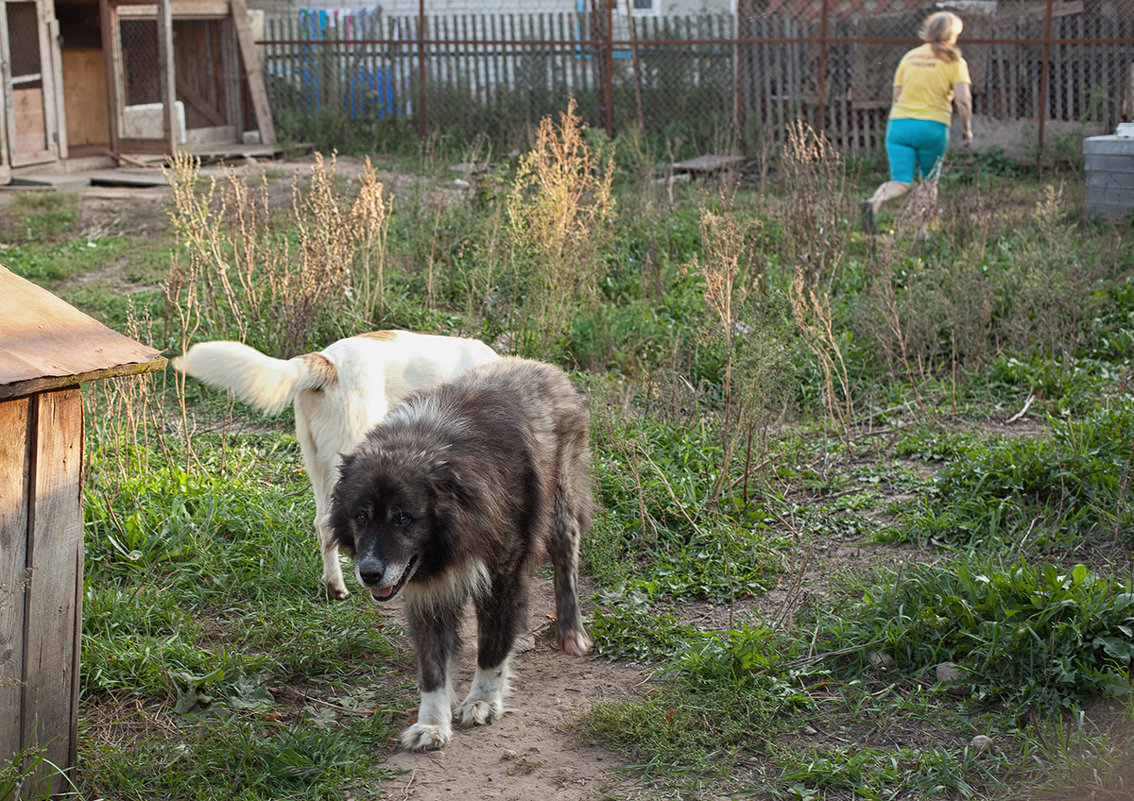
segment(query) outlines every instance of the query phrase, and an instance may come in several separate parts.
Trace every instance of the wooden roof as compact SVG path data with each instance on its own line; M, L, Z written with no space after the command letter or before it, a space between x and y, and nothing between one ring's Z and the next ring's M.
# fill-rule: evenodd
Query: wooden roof
M162 369L166 362L160 351L137 342L109 328L38 286L0 265L0 399L17 397L97 379L141 373Z

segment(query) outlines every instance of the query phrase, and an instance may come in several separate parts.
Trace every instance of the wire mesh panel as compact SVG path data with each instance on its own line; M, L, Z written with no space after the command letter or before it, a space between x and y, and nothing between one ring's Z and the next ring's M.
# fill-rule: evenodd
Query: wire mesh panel
M614 76L618 89L615 94L616 124L620 129L634 123L646 130L660 133L669 138L698 142L698 148L713 147L713 139L731 140L734 134L735 108L736 47L729 41L734 37L732 16L715 15L694 17L645 17L634 20L628 44L616 50L618 69Z
M407 113L410 51L398 42L405 34L376 8L318 10L302 9L296 17L267 20L268 40L264 56L266 89L277 120L287 126L289 116L312 121L331 115L341 115L351 120L363 120Z
M161 87L161 73L158 52L158 35L156 19L122 19L119 26L120 30L124 85L123 89L123 105L130 106L158 103L162 102Z
M460 129L506 140L527 140L544 115L562 113L571 95L579 101L578 114L592 125L602 120L596 88L602 57L589 42L591 21L587 14L503 14L426 17L423 30L417 18L405 18L401 24L426 41L424 70L415 56L414 80L425 80L424 107L431 128L438 130Z

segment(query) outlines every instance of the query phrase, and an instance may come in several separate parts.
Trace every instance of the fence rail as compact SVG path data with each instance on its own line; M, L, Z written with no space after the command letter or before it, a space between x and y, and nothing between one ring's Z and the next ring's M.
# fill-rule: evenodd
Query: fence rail
M295 16L268 20L263 42L267 83L274 112L300 125L318 115L342 115L362 125L401 118L424 135L432 131L478 133L506 141L526 137L542 115L562 110L568 95L575 96L584 119L612 134L633 125L690 149L707 149L735 139L778 138L790 122L803 118L825 131L835 144L849 152L867 154L880 149L889 105L891 73L923 16L919 11L823 20L801 15L658 17L619 21L612 13L508 14L393 16L375 12L302 11ZM1045 121L1079 122L1106 129L1134 115L1134 18L1086 12L1056 18L1049 16L967 17L962 46L973 77L974 113L996 121L1036 123L1037 147L1043 149Z

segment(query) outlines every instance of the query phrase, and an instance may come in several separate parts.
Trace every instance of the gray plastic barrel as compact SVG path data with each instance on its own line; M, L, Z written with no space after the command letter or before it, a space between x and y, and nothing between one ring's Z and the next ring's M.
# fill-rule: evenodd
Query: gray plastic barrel
M1134 137L1112 135L1088 137L1084 140L1083 151L1085 158L1088 214L1092 217L1116 219L1133 216L1134 208Z

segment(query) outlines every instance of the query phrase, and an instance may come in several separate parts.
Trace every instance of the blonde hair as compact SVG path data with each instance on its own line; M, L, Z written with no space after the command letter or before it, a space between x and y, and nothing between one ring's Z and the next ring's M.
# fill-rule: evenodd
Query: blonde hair
M954 29L958 26L963 24L959 16L949 11L939 11L928 16L921 25L918 35L921 40L931 45L934 53L938 57L949 62L959 61L961 57L961 49L954 44L946 44L947 39L951 39Z

